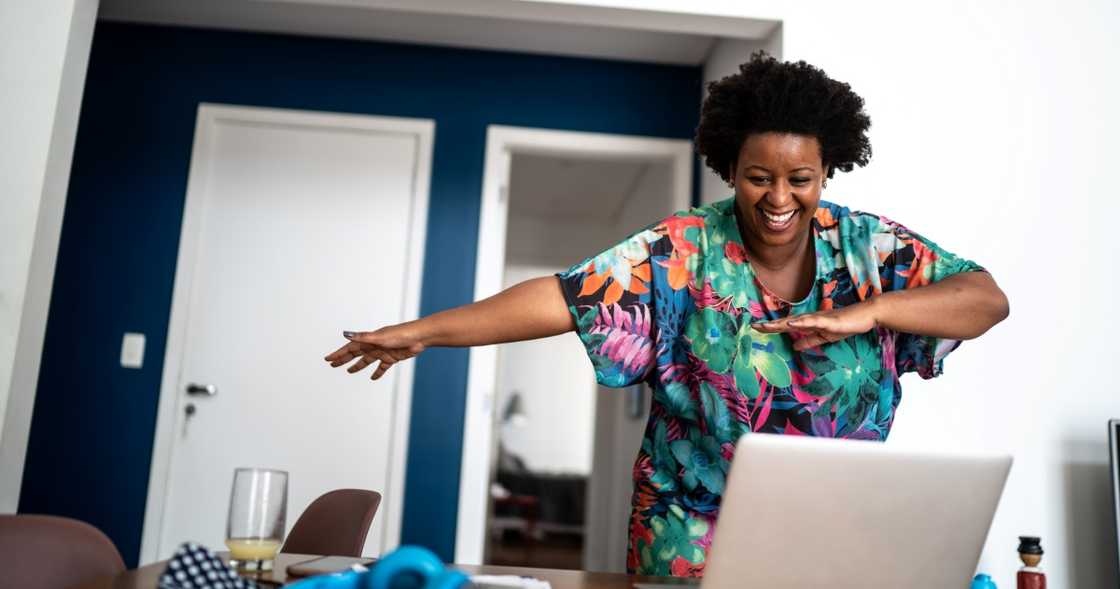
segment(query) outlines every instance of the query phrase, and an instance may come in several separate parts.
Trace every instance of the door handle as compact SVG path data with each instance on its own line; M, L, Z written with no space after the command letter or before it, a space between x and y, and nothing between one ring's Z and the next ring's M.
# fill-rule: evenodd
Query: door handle
M211 384L203 384L189 383L186 388L187 395L198 396L214 396L218 393L216 386Z

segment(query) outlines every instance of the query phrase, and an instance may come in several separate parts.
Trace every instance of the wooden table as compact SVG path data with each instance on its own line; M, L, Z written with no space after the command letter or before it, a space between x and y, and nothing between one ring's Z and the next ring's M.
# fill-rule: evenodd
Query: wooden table
M634 576L614 573L595 573L580 571L497 566L453 565L458 569L470 574L511 575L530 576L549 581L553 589L629 589L637 582L651 582L697 586L694 580L657 577ZM126 571L114 577L104 577L84 584L74 589L157 589L158 580L166 565L166 560L132 570ZM273 571L257 577L263 587L282 585L289 581L285 572L288 566L315 557L310 555L281 553L277 557Z

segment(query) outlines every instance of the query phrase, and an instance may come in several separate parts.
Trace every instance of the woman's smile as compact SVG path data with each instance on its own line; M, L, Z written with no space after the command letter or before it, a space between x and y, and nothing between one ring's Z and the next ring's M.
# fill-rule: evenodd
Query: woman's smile
M782 233L794 227L797 223L798 214L801 210L800 208L792 209L782 212L772 212L760 206L756 206L760 226L774 233Z

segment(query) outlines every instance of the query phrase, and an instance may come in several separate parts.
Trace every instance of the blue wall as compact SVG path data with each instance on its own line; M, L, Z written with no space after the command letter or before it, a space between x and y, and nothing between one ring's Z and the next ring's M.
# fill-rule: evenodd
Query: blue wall
M699 68L282 36L98 23L87 76L21 495L20 511L65 515L91 522L112 537L131 567L139 552L167 326L196 110L201 101L435 119L436 128L421 312L427 314L471 301L486 125L501 124L690 139L698 117L702 78ZM435 349L417 359L404 504L403 541L430 546L446 560L453 555L468 354L465 350ZM147 333L146 363L142 370L121 369L118 360L121 334L127 330Z

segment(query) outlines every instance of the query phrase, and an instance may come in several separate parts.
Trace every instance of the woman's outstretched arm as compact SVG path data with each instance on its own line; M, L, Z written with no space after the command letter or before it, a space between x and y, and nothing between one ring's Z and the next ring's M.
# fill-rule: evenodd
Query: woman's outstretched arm
M464 347L520 341L557 335L575 329L574 321L569 313L558 280L550 276L528 280L481 301L436 313L420 319L367 332L343 332L350 342L324 358L334 368L358 359L347 369L354 374L379 361L371 378L377 380L395 363L412 357L433 346Z

